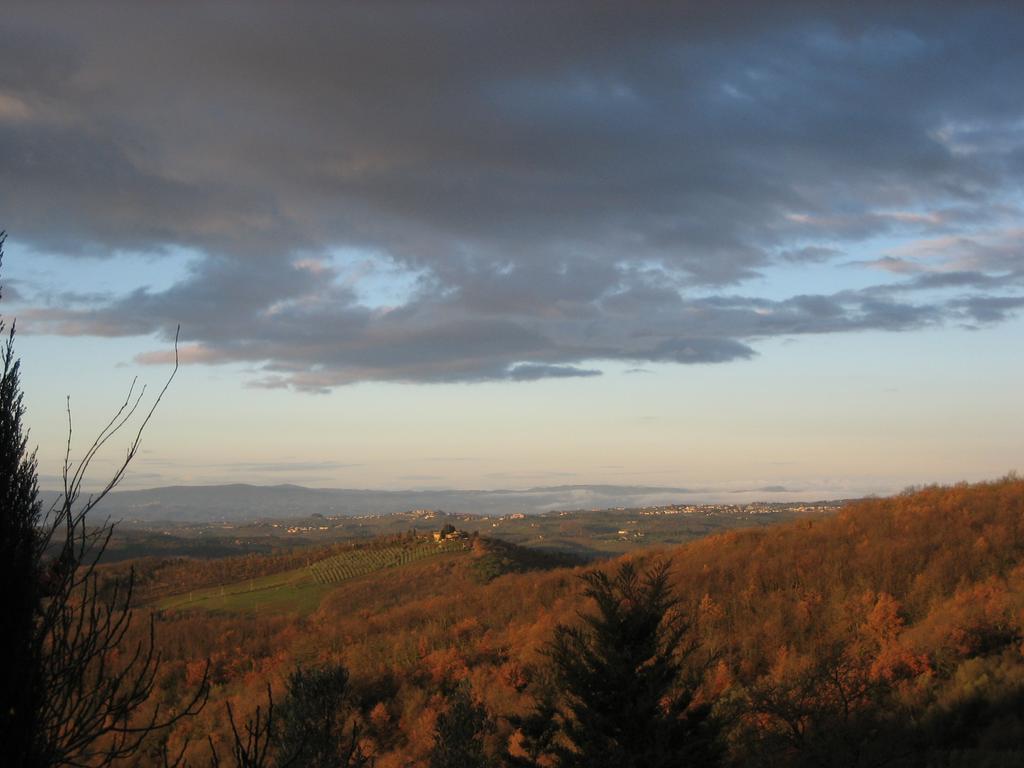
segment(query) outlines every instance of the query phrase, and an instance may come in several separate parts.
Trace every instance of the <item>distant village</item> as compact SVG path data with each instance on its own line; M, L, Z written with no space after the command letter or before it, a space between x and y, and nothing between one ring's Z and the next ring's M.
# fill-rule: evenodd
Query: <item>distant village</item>
M449 513L439 509L415 509L389 515L362 515L358 516L336 515L326 517L316 514L299 522L274 521L266 524L287 534L306 534L329 531L362 520L377 520L388 517L404 517L416 522L443 519L479 525L488 524L495 529L508 522L555 517L584 517L597 513L627 513L640 516L655 517L680 515L701 516L744 516L767 515L785 512L804 515L829 514L838 510L846 502L840 501L823 501L810 503L756 502L744 504L677 504L643 507L618 507L584 510L559 510L543 513L528 514L520 512L496 516L484 516L465 513ZM447 525L433 534L436 541L445 538L441 531L455 526Z
M550 511L537 513L513 512L500 515L480 515L429 508L418 508L387 514L348 515L315 513L301 517L262 518L249 521L193 522L159 526L160 539L151 543L154 551L195 548L194 541L203 540L222 555L225 547L245 550L274 548L276 540L291 542L290 546L304 546L311 543L369 539L384 535L412 535L445 544L452 539L465 538L478 534L522 545L576 551L603 552L628 551L638 546L673 545L728 529L763 525L806 517L823 517L836 513L847 501L828 501L677 504ZM143 525L136 538L145 536Z

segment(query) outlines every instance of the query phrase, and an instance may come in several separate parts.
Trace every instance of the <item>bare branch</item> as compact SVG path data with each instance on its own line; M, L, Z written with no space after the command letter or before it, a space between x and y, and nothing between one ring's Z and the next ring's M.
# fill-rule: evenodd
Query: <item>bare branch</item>
M125 399L76 464L71 459L73 424L69 399L67 408L68 436L62 472L63 493L46 517L40 555L52 549L57 532L63 534L55 553L46 560L46 598L40 610L37 632L45 694L40 714L41 742L46 745L48 764L91 766L129 757L137 752L152 733L165 730L204 708L209 694L209 662L190 702L177 713L164 713L157 704L144 716L140 713L154 691L161 658L156 650L153 616L149 618L148 632L118 661L133 621L134 572L103 591L97 569L116 527L108 518L98 525L90 525L89 514L119 484L141 444L142 435L178 371L178 330L175 336L175 366L137 428L122 461L102 488L80 504L82 488L91 465L104 446L124 429L138 412L146 390L133 379ZM181 765L184 750L175 758L164 755L166 765Z

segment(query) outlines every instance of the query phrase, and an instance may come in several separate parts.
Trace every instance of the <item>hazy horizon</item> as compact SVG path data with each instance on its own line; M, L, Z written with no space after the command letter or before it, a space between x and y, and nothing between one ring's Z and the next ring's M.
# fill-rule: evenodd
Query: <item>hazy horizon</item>
M180 523L224 521L240 522L267 519L302 518L316 514L341 518L389 515L417 510L436 510L450 514L499 517L517 514L533 515L569 511L606 511L686 505L737 508L768 503L782 507L806 504L830 504L837 501L848 502L849 498L803 498L792 489L768 488L734 490L597 485L536 487L525 489L429 489L385 490L330 488L310 488L291 484L270 486L243 484L221 485L170 486L159 488L115 491L105 498L99 515L104 519ZM60 498L61 492L48 489L41 496L44 506Z
M553 510L580 508L604 509L620 506L661 506L675 504L732 504L840 501L892 495L936 485L932 483L906 487L889 492L870 493L859 496L846 495L837 490L830 491L819 488L793 488L782 486L769 486L753 488L696 487L594 483L522 486L469 487L429 486L390 487L310 485L287 483L212 482L206 483L148 486L119 486L111 493L135 497L149 494L244 489L257 492L291 490L318 493L339 493L412 499L422 498L430 509L429 502L445 495L472 497L528 497L549 496L560 501L546 503L545 508ZM40 489L43 494L57 496L62 492L58 480L44 477L40 479L44 484ZM98 485L85 485L84 492L96 492L102 488ZM423 504L408 504L409 509ZM1004 478L988 478L994 481Z

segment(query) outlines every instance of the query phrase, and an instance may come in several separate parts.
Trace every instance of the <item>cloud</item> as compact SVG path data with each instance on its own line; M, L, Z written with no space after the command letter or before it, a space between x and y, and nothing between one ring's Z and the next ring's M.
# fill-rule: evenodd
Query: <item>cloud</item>
M972 321L979 324L991 324L1005 321L1010 316L1024 309L1024 297L985 297L977 296L958 301L957 305L961 307L967 317Z
M800 493L802 490L787 487L782 485L768 485L754 488L733 490L729 493L739 494L754 493Z
M327 461L276 461L274 462L235 462L216 464L206 464L205 467L217 467L231 472L248 473L256 472L261 473L332 472L337 470L357 467L362 465Z
M508 378L517 381L528 381L547 378L587 377L601 375L601 370L583 369L572 366L524 364L513 365L508 372Z
M0 297L6 302L19 302L24 299L23 294L19 291L17 283L13 281L5 281L0 284Z
M0 122L19 122L29 120L32 116L32 111L24 101L17 97L6 93L0 92Z
M847 262L846 266L858 266L876 269L896 274L910 274L922 271L924 269L920 264L901 258L887 255L876 259Z
M601 362L703 364L750 359L759 339L813 333L912 329L965 320L997 322L1018 310L1012 292L1022 284L1021 233L1009 227L1024 165L1024 112L1015 75L1024 68L1024 25L1011 4L860 3L855 10L790 3L688 4L639 10L580 3L548 8L481 3L379 8L326 4L291 13L275 4L189 6L21 6L0 21L0 207L14 242L74 259L109 259L126 249L162 258L183 247L200 254L186 276L167 289L128 288L72 304L55 295L19 313L26 331L76 335L155 335L167 342L180 322L184 363L242 363L259 370L251 385L318 392L365 380L420 382L515 380L597 375ZM863 261L902 282L818 295L745 296L742 291L780 266L829 265L875 238L908 243ZM141 363L165 362L166 350L140 353Z
M834 248L819 246L805 246L800 248L784 250L779 254L779 258L784 261L800 264L813 263L820 263L828 261L842 255L842 251Z
M576 477L577 473L573 472L553 471L538 471L536 472L497 472L487 473L484 477L491 480L510 481L535 481L556 478L567 478ZM524 495L544 489L531 489L521 493Z
M898 254L916 259L934 269L961 270L978 270L1024 272L1024 229L1017 227L1006 227L985 231L916 240L895 250ZM1016 212L1018 218L1021 212Z
M408 474L404 475L401 475L396 479L401 482L425 483L437 483L444 482L445 478L439 475L423 474Z
M693 338L671 338L657 344L645 357L646 359L684 363L719 363L733 360L751 358L755 353L751 348L739 342L729 339Z

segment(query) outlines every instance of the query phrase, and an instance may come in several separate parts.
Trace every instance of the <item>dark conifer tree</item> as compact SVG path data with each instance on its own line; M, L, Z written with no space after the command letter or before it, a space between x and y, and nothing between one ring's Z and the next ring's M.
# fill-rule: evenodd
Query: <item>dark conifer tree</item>
M12 322L2 349L2 378L0 382L0 586L0 613L3 617L4 629L0 634L5 651L0 669L0 740L7 765L34 765L32 741L39 709L40 681L39 655L35 632L40 583L39 563L40 547L38 531L40 525L41 507L38 497L35 455L28 450L28 436L21 423L24 410L20 381L20 362L14 355L15 326ZM0 231L0 261L2 261L4 233ZM5 331L5 323L0 318L0 336Z
M315 768L359 767L371 764L359 748L360 728L352 720L353 709L350 698L348 672L342 665L331 665L325 667L306 670L298 669L289 676L287 696L279 709L281 735L278 747L279 764L291 764Z
M435 728L435 742L430 758L430 768L487 768L493 764L487 757L484 750L484 738L493 728L493 723L483 706L473 701L467 686L459 686L450 698L448 710L438 716Z
M663 562L642 575L628 562L620 566L613 578L598 570L584 575L587 596L595 602L596 613L582 615L582 626L559 626L547 651L554 664L563 699L562 734L567 743L557 750L562 765L592 768L658 768L717 765L720 761L717 734L707 706L693 706L694 686L685 684L683 662L697 647L688 640L690 625L675 609L678 603L669 584L669 565Z

